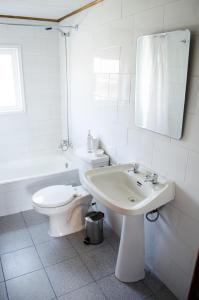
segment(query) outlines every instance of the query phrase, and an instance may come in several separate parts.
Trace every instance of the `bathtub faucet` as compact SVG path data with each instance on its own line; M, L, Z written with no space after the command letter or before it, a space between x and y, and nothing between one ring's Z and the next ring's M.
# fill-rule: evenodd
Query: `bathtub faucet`
M58 148L62 150L62 151L66 151L70 148L68 147L72 147L72 145L68 139L65 139L61 140L61 141Z

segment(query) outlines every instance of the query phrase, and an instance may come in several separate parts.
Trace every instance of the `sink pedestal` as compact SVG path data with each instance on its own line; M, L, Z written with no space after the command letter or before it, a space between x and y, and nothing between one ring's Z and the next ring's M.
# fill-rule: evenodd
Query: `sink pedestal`
M93 169L86 172L83 178L86 186L92 195L105 206L115 212L123 215L123 221L121 238L116 266L115 275L120 281L127 282L135 282L144 278L145 274L144 269L144 219L144 214L145 214L164 205L175 198L175 191L173 182L163 177L159 176L158 183L156 185L146 182L145 177L151 171L142 166L138 173L130 172L128 171L136 166L133 164L126 164Z
M142 213L141 215L129 216L123 216L123 222L120 242L119 249L116 266L115 275L120 281L125 282L135 282L144 278L145 277L144 266L144 236L144 216Z

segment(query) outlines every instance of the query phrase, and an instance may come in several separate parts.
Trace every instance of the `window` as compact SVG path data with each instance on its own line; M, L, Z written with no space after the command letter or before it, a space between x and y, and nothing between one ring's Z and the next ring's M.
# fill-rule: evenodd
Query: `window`
M0 113L20 112L24 112L24 95L23 84L22 69L21 54L21 50L19 46L0 46Z

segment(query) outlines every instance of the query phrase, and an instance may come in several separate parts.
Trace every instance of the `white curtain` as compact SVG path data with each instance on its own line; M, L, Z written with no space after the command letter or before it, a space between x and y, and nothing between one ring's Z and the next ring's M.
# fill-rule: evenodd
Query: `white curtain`
M169 128L168 115L168 95L169 87L168 76L169 78L168 69L168 37L164 34L162 35L152 36L146 37L140 41L139 52L139 57L137 69L137 87L136 104L138 105L139 115L139 120L141 116L142 127L149 128L152 130L168 133Z

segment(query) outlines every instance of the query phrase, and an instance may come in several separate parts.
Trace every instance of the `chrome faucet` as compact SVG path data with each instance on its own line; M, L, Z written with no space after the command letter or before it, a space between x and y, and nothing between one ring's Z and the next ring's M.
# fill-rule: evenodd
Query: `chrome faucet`
M153 184L157 184L158 182L158 174L154 173L150 174L148 174L144 177L144 181L147 182L151 182Z
M70 146L71 146L68 140L64 139L62 140L61 141L58 148L62 150L63 151L67 151Z
M133 172L134 173L138 173L139 165L138 163L134 163L133 165L132 163L132 168L128 170L128 173Z

